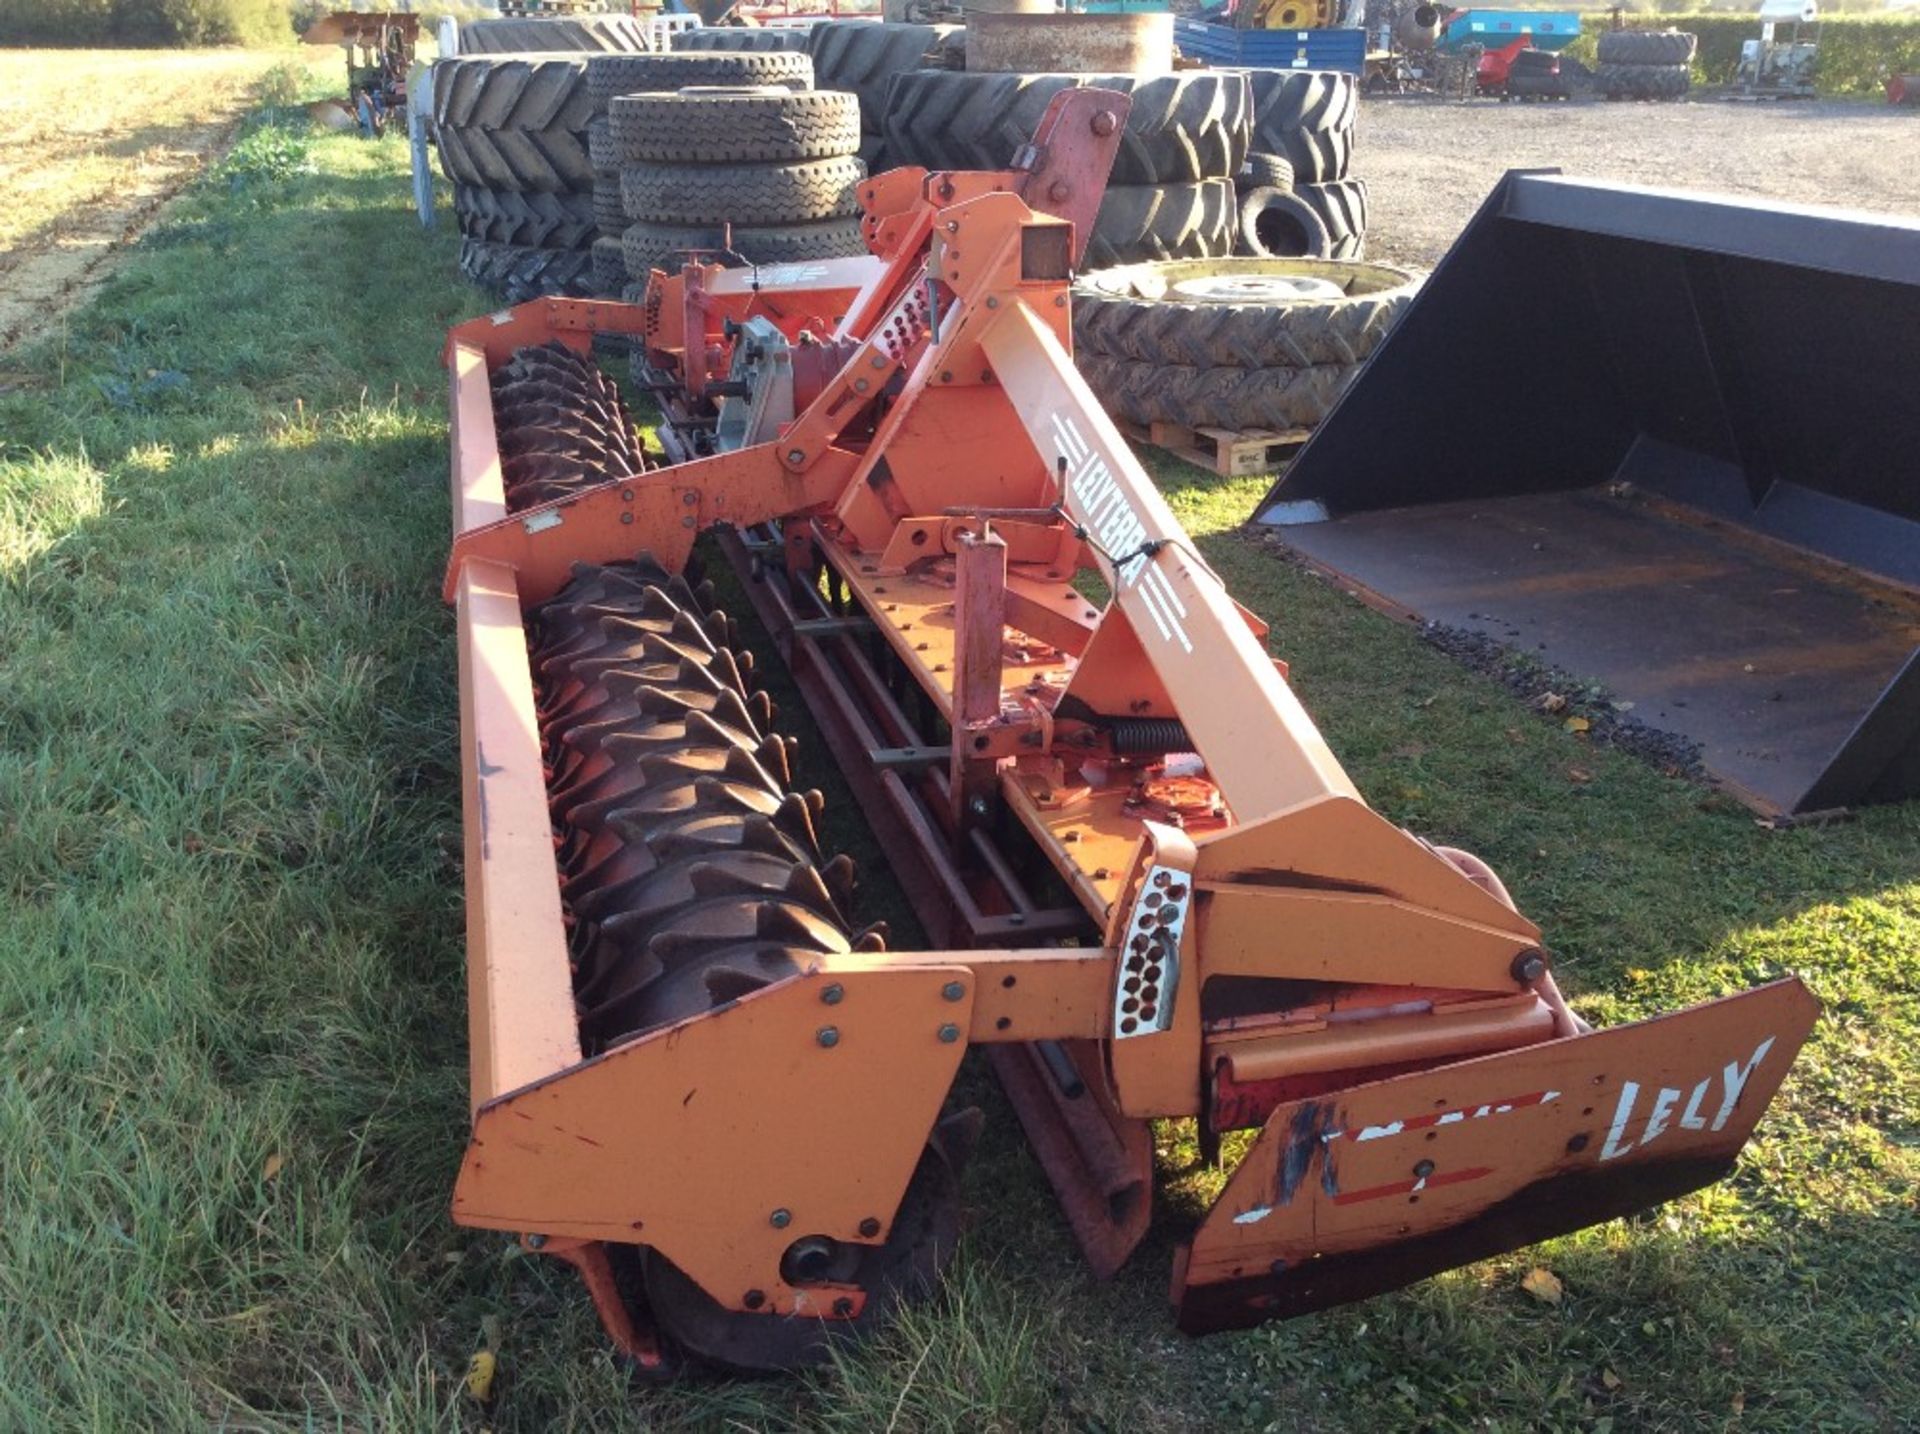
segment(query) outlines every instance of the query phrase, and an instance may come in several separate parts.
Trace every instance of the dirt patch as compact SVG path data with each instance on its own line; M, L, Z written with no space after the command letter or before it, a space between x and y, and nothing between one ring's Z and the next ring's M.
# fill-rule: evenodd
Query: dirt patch
M238 118L229 121L219 130L186 137L180 146L168 151L165 165L151 166L132 190L81 209L56 233L0 273L0 351L40 336L92 294L108 278L123 247L151 223L184 185L231 142Z
M0 351L45 332L103 282L124 245L157 217L170 198L226 148L263 75L286 55L229 51L199 53L17 51L0 54L0 129L8 138L0 159L0 330Z
M1489 100L1460 102L1411 97L1370 97L1363 103L1354 172L1370 181L1369 257L1432 267L1508 168L1556 167L1572 175L1896 213L1920 213L1920 113L1846 102L1736 103L1705 97L1674 104L1614 103L1587 97L1560 104L1503 105Z

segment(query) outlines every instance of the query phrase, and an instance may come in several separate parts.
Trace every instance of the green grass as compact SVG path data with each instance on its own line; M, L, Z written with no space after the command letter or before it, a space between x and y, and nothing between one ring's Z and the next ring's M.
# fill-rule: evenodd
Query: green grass
M1238 596L1269 618L1302 694L1371 799L1396 821L1486 854L1549 933L1577 1006L1598 1022L1619 1021L1799 970L1828 1012L1734 1179L1700 1196L1339 1312L1196 1343L1174 1334L1165 1309L1167 1262L1182 1217L1207 1190L1167 1131L1168 1213L1117 1281L1089 1281L1007 1110L975 1061L962 1078L990 1125L966 1179L969 1237L943 1296L837 1367L794 1381L638 1389L615 1363L567 1270L447 1221L466 1117L454 652L436 585L447 538L442 330L487 303L455 282L451 234L423 235L408 213L402 143L314 137L307 158L237 187L216 175L54 345L10 358L0 397L0 1329L0 1428L764 1428L878 1429L1897 1428L1920 1410L1916 1110L1920 1108L1920 805L1872 811L1846 826L1768 834L1731 802L1581 742L1238 531L1262 487L1160 467L1177 507ZM500 1357L494 1407L481 1411L459 1389L469 1354L485 1346ZM1562 1305L1536 1304L1517 1285L1536 1262L1565 1281Z

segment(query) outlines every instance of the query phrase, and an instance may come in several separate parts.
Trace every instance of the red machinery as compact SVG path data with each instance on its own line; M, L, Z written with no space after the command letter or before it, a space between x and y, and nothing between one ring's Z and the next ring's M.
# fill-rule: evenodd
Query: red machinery
M1176 1258L1171 1289L1180 1327L1197 1333L1320 1308L1669 1198L1727 1173L1811 1026L1817 1006L1794 979L1645 1022L1590 1033L1561 1000L1540 935L1481 861L1399 829L1366 806L1265 648L1266 626L1229 597L1071 364L1068 285L1125 124L1127 97L1089 88L1061 93L1009 171L893 171L860 186L873 258L654 274L641 307L552 299L464 324L451 333L455 537L445 588L459 615L474 1126L453 1199L456 1221L509 1232L580 1269L612 1338L646 1369L669 1370L686 1353L735 1369L778 1369L809 1360L931 1287L954 1245L969 1117L941 1115L965 1049L985 1045L1092 1266L1107 1274L1129 1257L1152 1218L1154 1119L1193 1119L1208 1154L1227 1130L1259 1131ZM698 535L715 529L936 947L901 953L849 921L850 869L819 852L816 799L787 790L788 754L727 614L687 574ZM673 465L650 471L612 387L587 359L596 333L639 336Z

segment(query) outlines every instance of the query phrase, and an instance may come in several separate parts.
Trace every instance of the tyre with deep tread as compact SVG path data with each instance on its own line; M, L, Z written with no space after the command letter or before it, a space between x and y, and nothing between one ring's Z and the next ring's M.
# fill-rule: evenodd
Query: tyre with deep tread
M610 141L619 163L753 163L802 161L850 156L858 149L861 137L858 100L852 93L825 91L792 92L779 87L706 88L616 97L609 105Z
M591 241L598 226L590 197L578 194L531 194L495 190L464 184L454 185L454 209L461 235L486 242L553 248L579 248Z
M588 56L535 54L452 58L435 62L433 76L433 115L436 126L493 129L545 129L558 126L583 132L593 112L585 87Z
M459 50L461 54L523 53L548 51L571 52L645 53L652 48L646 24L630 14L585 14L540 18L508 18L473 21L459 27Z
M951 35L965 32L956 26L850 20L817 22L807 33L807 49L813 61L816 86L822 89L848 91L858 96L864 133L881 135L887 110L889 88L896 75L928 67L930 58Z
M741 53L806 52L807 47L807 29L794 27L768 27L716 26L681 31L672 38L673 53Z
M798 223L849 216L857 212L855 189L867 172L856 158L841 157L788 164L742 165L629 165L622 170L623 203L627 214L634 220L672 223L770 225Z
M1239 199L1238 222L1238 253L1263 258L1301 257L1323 259L1331 257L1331 239L1317 210L1291 190L1263 187L1241 192Z
M1597 67L1595 82L1598 91L1609 98L1626 98L1648 100L1675 100L1685 97L1691 86L1690 67L1682 64L1665 65L1604 63Z
M589 189L593 177L584 134L593 112L585 87L586 60L578 56L457 58L436 63L434 74L434 117L442 166L453 181L500 191L558 193Z
M1236 181L1237 187L1243 191L1259 188L1274 188L1289 192L1295 185L1292 163L1284 156L1250 151Z
M1301 368L1201 368L1143 363L1096 354L1077 355L1076 366L1110 414L1142 425L1165 421L1196 428L1285 430L1312 427L1322 420L1341 395L1358 367L1323 365Z
M1337 260L1352 260L1363 258L1369 217L1367 182L1362 179L1353 178L1322 184L1305 184L1296 186L1295 195L1318 214L1327 232L1329 244L1325 258Z
M736 226L731 230L732 253L751 264L770 265L830 258L855 257L868 253L857 218L841 218L810 223L766 226ZM642 281L652 268L672 266L678 256L693 250L719 250L727 235L722 225L679 225L642 222L629 225L620 238L625 272L629 280Z
M1249 88L1243 72L1188 71L1163 76L975 73L928 70L899 74L890 90L884 132L894 162L957 170L1003 169L1032 136L1051 99L1066 88L1108 87L1131 94L1133 104L1109 182L1120 186L1184 184L1238 175L1248 151Z
M1251 88L1251 151L1286 156L1297 182L1323 183L1344 178L1352 160L1360 90L1355 76L1344 71L1269 69L1246 71Z
M468 279L513 305L547 295L587 297L593 292L592 256L587 250L559 250L461 240L459 266Z
M1072 294L1075 351L1149 363L1248 369L1357 365L1375 350L1414 296L1420 279L1411 271L1375 263L1233 258L1122 266L1083 274L1075 282Z
M1090 269L1140 261L1225 256L1232 251L1236 224L1236 196L1231 179L1214 179L1192 184L1107 186L1083 260L1083 266Z
M785 51L760 53L681 53L592 57L587 63L587 92L594 106L602 112L616 95L650 92L673 92L687 87L779 84L795 90L813 89L813 64L806 54Z
M1693 58L1697 47L1697 36L1688 32L1666 30L1662 31L1605 31L1597 37L1597 60L1603 64L1646 65L1688 65Z

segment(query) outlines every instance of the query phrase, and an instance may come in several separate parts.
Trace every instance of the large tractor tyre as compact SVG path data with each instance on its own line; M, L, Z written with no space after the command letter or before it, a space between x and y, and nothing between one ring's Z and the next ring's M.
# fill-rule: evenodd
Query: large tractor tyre
M592 192L593 212L597 228L606 236L617 236L628 223L622 199L621 187L617 173L611 175L596 174Z
M1295 258L1330 259L1332 242L1318 210L1292 191L1265 187L1244 191L1239 198L1238 221L1238 253L1259 258Z
M733 226L729 253L750 264L769 265L829 258L856 257L867 254L858 218L842 218L811 223L768 226ZM723 225L684 225L641 222L628 225L620 239L626 277L635 282L643 281L650 270L657 268L675 270L687 254L698 251L722 251L729 237Z
M1238 72L1191 71L1161 76L972 73L929 70L900 74L890 90L884 132L893 160L938 169L1004 169L1031 137L1053 96L1068 88L1104 87L1130 93L1133 105L1109 183L1124 186L1188 184L1237 176L1247 156L1249 92L1245 76Z
M1698 37L1690 32L1668 31L1608 31L1600 33L1597 43L1597 60L1603 64L1646 65L1687 65L1694 58Z
M560 250L501 244L462 239L459 260L461 271L471 282L503 299L507 304L517 304L548 295L590 297L594 288L591 253L585 250Z
M816 84L822 89L853 92L858 97L863 129L869 136L881 134L887 109L889 87L896 75L926 67L949 35L958 32L958 27L947 25L884 23L853 20L818 22L808 33L807 49L813 61Z
M1654 65L1607 63L1599 66L1596 72L1596 88L1610 99L1680 99L1690 90L1690 68L1686 65Z
M1358 365L1376 349L1415 294L1419 279L1408 271L1376 263L1232 258L1123 266L1084 274L1073 285L1072 308L1076 352L1144 362L1204 368L1302 368Z
M628 281L622 239L602 237L594 240L590 250L594 292L597 296L610 297L616 296Z
M1081 373L1110 415L1144 425L1165 421L1193 428L1281 430L1312 427L1321 421L1339 398L1356 368L1332 365L1303 368L1203 368L1147 363L1083 353L1075 358Z
M454 209L461 235L486 242L559 249L582 248L593 239L597 224L590 196L579 194L530 194L493 190L465 184L454 185Z
M786 164L744 165L700 164L631 164L622 170L623 204L630 218L652 222L696 224L784 225L851 216L857 212L856 187L867 173L857 158L843 157Z
M854 94L829 91L792 92L779 87L694 89L668 94L645 94L616 97L610 104L611 143L621 163L765 163L829 159L854 155L861 141L859 105Z
M1231 180L1219 179L1197 183L1156 186L1109 186L1104 194L1082 264L1089 269L1146 261L1227 256L1232 250L1236 224L1236 197Z
M579 57L536 57L460 58L438 62L434 70L434 119L443 167L454 181L500 190L557 194L590 188L592 171L584 135L593 113L585 85L586 61Z
M1363 257L1369 215L1367 182L1362 179L1347 179L1323 184L1304 184L1296 187L1295 195L1318 215L1326 230L1329 242L1326 257L1335 260L1356 260Z
M461 55L544 52L572 52L643 53L652 49L646 25L632 15L590 13L564 17L479 20L459 26L459 51Z
M587 90L595 109L604 112L614 96L647 92L674 92L686 87L757 85L779 85L799 91L813 88L812 60L804 54L783 51L762 53L686 53L593 57L587 64Z
M1254 189L1268 188L1290 191L1294 186L1293 164L1284 156L1250 151L1240 172L1236 177L1236 187L1243 192Z
M591 189L593 173L587 154L584 132L560 128L536 130L493 130L440 125L436 132L442 168L454 182L500 191L559 195Z
M1352 160L1360 91L1355 75L1339 71L1257 69L1245 72L1252 89L1251 151L1286 156L1299 183L1324 183L1344 178Z
M586 86L587 56L536 54L452 58L435 62L433 73L433 118L436 126L496 130L546 130L556 128L583 132L594 110Z
M672 38L673 53L747 53L804 52L808 49L806 29L793 27L764 27L718 26L681 31Z

